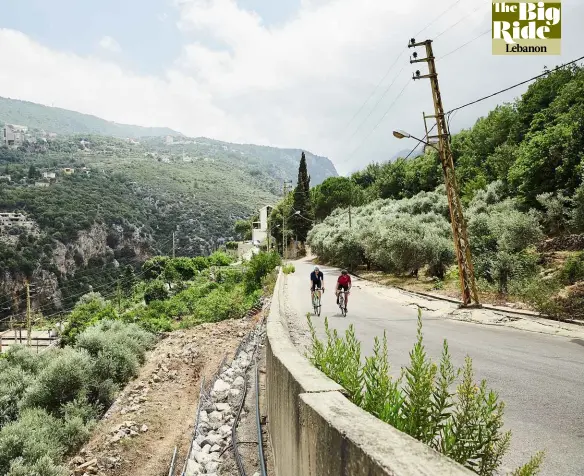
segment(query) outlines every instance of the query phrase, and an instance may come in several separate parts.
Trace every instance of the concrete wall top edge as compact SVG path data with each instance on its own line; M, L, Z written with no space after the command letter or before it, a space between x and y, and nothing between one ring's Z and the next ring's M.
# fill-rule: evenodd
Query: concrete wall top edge
M317 394L300 394L301 401L312 408L327 424L350 441L352 446L358 447L380 467L389 474L397 476L467 476L475 474L461 465L435 451L423 443L383 422L355 405L337 391Z
M344 392L343 388L310 364L307 358L300 353L292 341L288 331L284 326L282 322L283 316L280 315L280 298L279 294L285 275L280 271L273 297L271 306L267 321L266 330L270 347L274 357L281 361L301 387L304 392L318 392L335 391Z

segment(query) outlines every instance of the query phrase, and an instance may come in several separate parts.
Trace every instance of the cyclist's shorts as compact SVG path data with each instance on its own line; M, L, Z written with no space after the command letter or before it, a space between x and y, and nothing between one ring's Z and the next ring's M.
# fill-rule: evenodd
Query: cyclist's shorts
M337 290L341 290L348 291L348 284L341 284L337 283Z

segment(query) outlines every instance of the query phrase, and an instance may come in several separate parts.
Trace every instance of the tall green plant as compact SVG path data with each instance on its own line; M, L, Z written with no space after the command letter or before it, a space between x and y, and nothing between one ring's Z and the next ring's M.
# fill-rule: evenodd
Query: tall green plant
M316 367L345 388L348 396L353 402L378 418L421 441L482 476L497 475L504 457L510 446L511 432L502 432L504 403L500 401L496 392L487 389L486 380L476 384L470 356L466 358L464 368L456 370L452 364L447 342L444 341L442 355L439 364L434 363L427 354L423 339L421 309L418 314L417 340L410 354L410 364L403 369L400 378L395 380L389 375L390 367L388 360L387 341L385 332L382 339L375 338L373 352L363 363L361 359L361 346L351 325L342 338L325 320L326 341L320 341L309 315L308 319L312 340L310 360ZM527 464L517 469L512 475L519 476L529 476L537 474L543 460L543 453L537 453ZM462 373L462 377L454 391L453 386Z

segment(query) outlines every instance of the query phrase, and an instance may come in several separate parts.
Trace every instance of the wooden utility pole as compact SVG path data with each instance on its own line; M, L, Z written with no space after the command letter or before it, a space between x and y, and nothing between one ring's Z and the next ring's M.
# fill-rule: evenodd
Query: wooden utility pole
M30 289L30 285L28 281L29 280L25 280L25 284L27 296L27 306L26 315L27 337L27 346L31 347L31 335L32 325L31 310Z
M446 190L448 199L455 250L457 256L462 294L462 302L465 307L471 305L480 306L476 286L471 254L465 221L459 195L447 125L438 82L434 56L432 48L432 39L417 43L412 38L407 47L413 48L425 45L426 53L426 58L417 59L417 53L415 53L409 63L427 62L430 73L422 76L418 70L413 77L414 80L426 78L430 80L432 91L435 112L434 116L425 116L425 118L435 117L437 127L437 136L430 136L425 139L430 142L431 138L438 138L440 158L445 180Z
M284 206L282 210L283 216L283 259L286 260L287 256L287 248L286 225L286 214L287 212ZM284 181L283 188L284 202L287 196L288 190L288 186L292 187L292 181Z
M172 237L172 257L175 258L175 233L173 230Z
M284 206L282 207L283 223L282 237L283 243L283 259L286 260L287 249L286 230L286 214L287 212ZM284 181L283 187L283 191L284 201L286 200L288 182Z
M352 214L351 205L349 205L349 226L351 229L352 225Z

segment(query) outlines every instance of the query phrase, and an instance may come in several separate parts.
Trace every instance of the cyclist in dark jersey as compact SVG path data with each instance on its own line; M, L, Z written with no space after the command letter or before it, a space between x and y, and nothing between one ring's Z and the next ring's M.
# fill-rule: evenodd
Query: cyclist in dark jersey
M318 266L314 266L314 271L310 273L311 289L310 287L311 293L311 300L315 290L321 288L324 293L324 275L320 270Z

